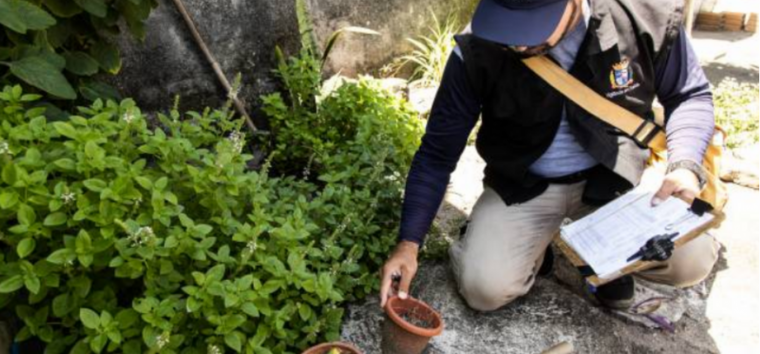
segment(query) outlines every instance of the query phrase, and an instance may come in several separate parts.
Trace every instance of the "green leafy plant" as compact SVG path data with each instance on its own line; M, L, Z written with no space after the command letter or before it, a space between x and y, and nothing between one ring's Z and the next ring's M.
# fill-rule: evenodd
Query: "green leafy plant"
M453 14L448 16L444 22L441 22L435 14L431 12L432 25L428 27L428 33L416 38L407 38L406 40L412 45L413 49L411 53L396 59L387 70L397 74L407 66L409 65L413 67L413 71L409 81L416 81L423 86L436 86L441 80L447 62L449 57L456 45L454 37L461 29L457 17Z
M78 93L91 100L101 97L113 97L117 94L105 85L92 80L92 76L99 73L117 74L122 66L119 49L111 40L112 35L120 33L118 23L123 20L132 35L141 40L145 35L145 22L151 10L157 6L157 0L0 0L0 85L23 83L28 91L32 87L55 98L71 100L78 97Z
M208 352L283 353L297 351L315 342L338 338L344 301L362 298L378 288L376 273L395 240L405 175L421 134L420 124L404 103L369 80L345 86L318 100L319 63L308 54L280 68L282 77L299 100L275 94L264 98L266 110L271 115L279 143L262 171L249 171L247 162L253 157L244 153L245 135L239 131L243 121L233 118L229 103L223 109L181 114L176 107L168 115L158 114L152 127L133 101L96 101L63 121L51 122L44 117L45 107L32 107L42 96L23 92L22 86L6 87L0 94L0 247L0 310L10 310L23 322L16 341L36 337L47 343L46 353L204 353ZM315 132L307 127L315 123L326 124ZM269 176L270 165L283 177Z
M719 83L717 87L714 87L713 93L715 109L716 122L726 130L728 137L726 143L728 147L735 148L758 143L758 130L760 126L760 114L758 111L758 100L759 92L757 84L747 83L738 83L734 78L727 78Z

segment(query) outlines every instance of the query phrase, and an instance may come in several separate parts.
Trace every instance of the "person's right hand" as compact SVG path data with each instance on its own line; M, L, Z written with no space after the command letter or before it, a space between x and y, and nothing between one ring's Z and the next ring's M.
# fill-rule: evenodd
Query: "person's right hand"
M386 262L382 269L381 279L380 305L384 308L387 301L395 290L401 299L406 299L408 295L411 282L415 275L418 267L417 258L420 246L416 243L408 241L401 241L396 247L391 256ZM394 289L394 278L400 278L398 282L398 288Z

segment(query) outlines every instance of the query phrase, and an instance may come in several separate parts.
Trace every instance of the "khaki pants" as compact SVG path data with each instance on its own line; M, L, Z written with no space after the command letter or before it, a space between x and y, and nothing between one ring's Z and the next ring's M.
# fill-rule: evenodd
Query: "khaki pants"
M492 189L486 188L473 209L467 230L463 238L452 245L449 252L460 292L473 310L488 311L498 309L528 292L542 263L545 251L565 218L575 219L591 212L593 208L583 204L581 200L585 182L567 185L552 185L541 195L525 203L507 206ZM670 259L637 274L646 279L679 287L692 286L704 280L710 273L718 257L719 244L710 234L704 234L676 250Z

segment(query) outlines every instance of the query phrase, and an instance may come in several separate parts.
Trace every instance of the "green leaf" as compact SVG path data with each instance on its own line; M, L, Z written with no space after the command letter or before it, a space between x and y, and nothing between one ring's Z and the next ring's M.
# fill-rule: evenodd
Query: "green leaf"
M47 261L51 263L60 265L74 260L76 257L75 253L69 249L64 248L55 251L47 257Z
M102 159L102 158L105 154L104 150L100 147L99 147L97 143L93 141L87 141L85 145L85 155L90 158L93 159Z
M63 158L53 162L56 166L61 168L62 169L72 171L76 169L76 163L71 159L67 158Z
M205 236L211 232L213 228L212 227L212 226L204 224L200 224L195 227L195 230L199 236Z
M146 177L140 176L136 176L138 177L134 177L135 181L146 190L151 190L153 186L153 185L150 179Z
M79 340L76 344L71 350L69 354L90 354L90 350L87 345L85 341L86 338Z
M20 204L17 214L17 217L20 224L26 226L31 226L36 220L36 214L34 210L29 205L25 204Z
M258 310L256 306L251 302L247 302L242 305L241 310L242 308L243 312L253 317L259 317L260 315Z
M10 293L16 291L24 286L24 279L22 275L16 275L8 278L2 282L0 282L0 293Z
M78 87L83 97L91 101L94 101L98 99L120 101L121 97L118 91L112 86L105 83L94 81L87 81Z
M54 122L53 125L56 131L60 134L75 140L77 139L79 135L77 131L71 124L64 122Z
M240 352L242 348L242 341L245 339L243 335L238 332L232 332L225 335L225 343L231 348L237 352Z
M93 15L101 18L105 18L108 10L107 4L102 0L75 0L73 1L82 8L89 13Z
M216 281L220 281L222 280L224 276L225 270L226 269L224 264L218 264L207 271L205 277L206 282L209 283Z
M82 12L82 8L78 6L70 0L43 0L44 5L55 15L59 17L65 18L69 18L74 16Z
M119 323L119 328L124 329L129 328L139 320L139 314L135 310L131 309L124 309L117 313L115 320Z
M18 175L17 166L13 163L11 162L6 164L3 168L2 173L2 179L6 184L10 185L14 185L17 179Z
M94 311L90 309L84 308L80 308L80 319L83 324L88 328L93 329L97 329L100 325L100 316Z
M0 24L14 31L22 34L26 34L27 30L42 30L56 24L56 20L44 10L30 2L22 0L0 0Z
M89 233L84 230L80 230L77 236L75 241L75 245L77 253L84 253L90 251L92 248L92 241Z
M11 73L31 85L58 97L65 99L77 99L77 94L64 76L59 68L57 68L47 60L40 56L27 57L9 64Z
M166 238L166 239L163 246L167 248L173 248L179 245L179 243L176 237L174 236L170 236Z
M28 237L21 240L17 246L16 250L20 258L24 258L33 252L36 246L36 242L32 237Z
M98 62L86 53L78 51L73 52L68 52L63 55L66 61L66 70L77 75L88 76L95 74L99 71L99 66Z
M165 189L168 184L168 178L164 176L158 179L155 184L155 188L159 190L161 190Z
M40 289L41 284L39 278L35 275L29 275L25 277L24 282L27 289L33 294L38 294Z
M59 295L54 298L52 306L53 314L57 317L62 318L71 311L74 304L73 298L68 293L64 293Z
M101 353L108 341L108 337L104 334L99 334L92 338L90 344L90 348L96 353Z
M66 214L62 212L58 212L50 214L45 218L45 219L43 223L45 226L57 226L65 224L68 218Z
M9 192L3 192L0 196L0 208L4 209L8 209L14 206L18 203L18 197L19 197L17 193L13 191Z
M310 306L305 304L301 304L298 308L299 314L301 318L303 321L307 321L312 317L313 313L313 311Z
M116 74L120 71L121 65L121 61L119 49L115 45L105 42L97 42L90 50L90 54L99 64L101 69L112 74Z
M100 192L108 186L106 182L100 179L88 179L83 182L84 186L91 190L92 191L96 192Z

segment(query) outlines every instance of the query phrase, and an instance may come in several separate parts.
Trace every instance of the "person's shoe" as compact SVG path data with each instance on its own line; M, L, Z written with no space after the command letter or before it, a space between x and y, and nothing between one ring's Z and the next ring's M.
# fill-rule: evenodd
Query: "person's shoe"
M635 290L635 285L633 277L629 275L627 275L601 286L599 286L594 294L595 298L604 306L611 309L624 310L629 308L633 305Z
M542 264L538 272L539 276L545 277L550 275L552 271L554 262L554 253L550 245L546 250Z

